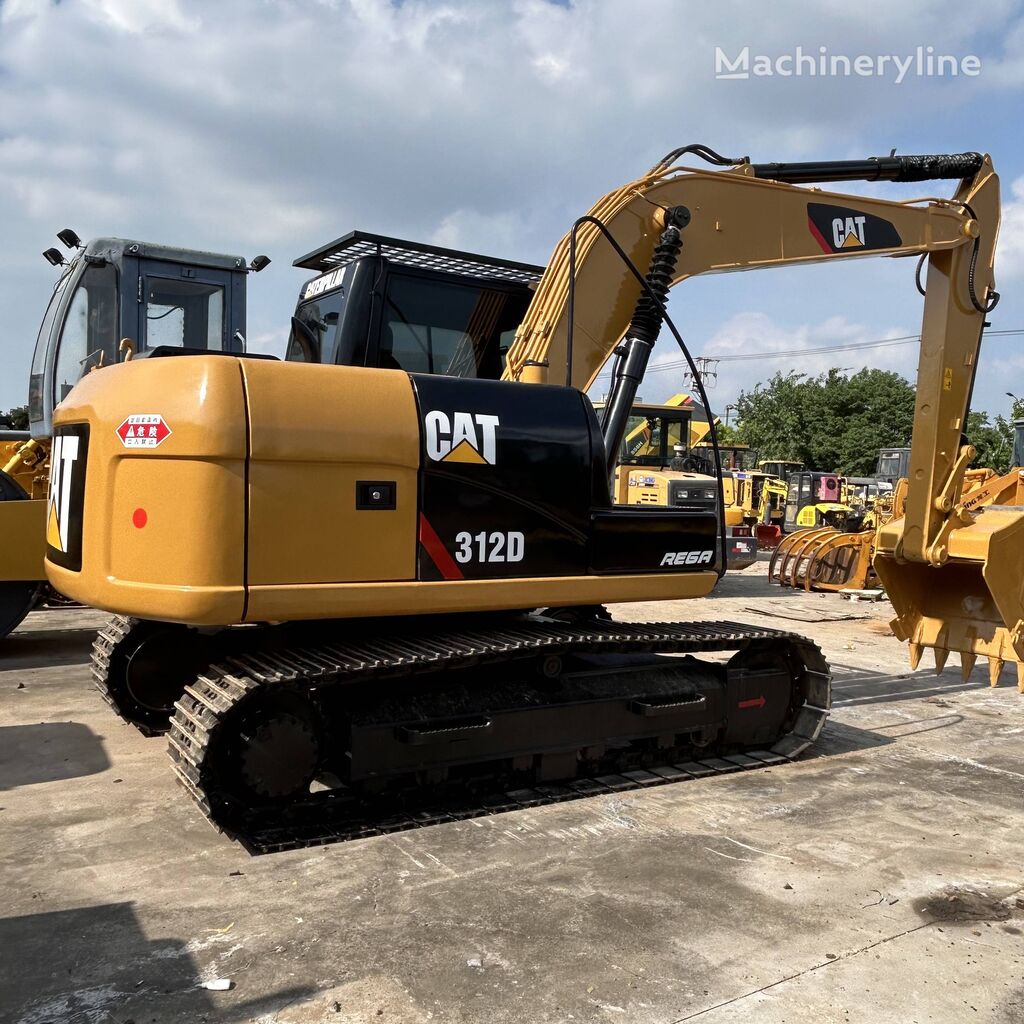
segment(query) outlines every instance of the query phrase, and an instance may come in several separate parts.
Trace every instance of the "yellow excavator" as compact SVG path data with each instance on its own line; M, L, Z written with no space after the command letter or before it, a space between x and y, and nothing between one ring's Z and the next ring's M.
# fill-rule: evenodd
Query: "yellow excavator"
M843 260L868 255L919 255L928 265L916 431L906 517L881 541L875 564L894 596L901 632L919 648L1017 651L1021 512L985 509L980 530L959 509L959 484L970 450L959 443L982 325L993 303L992 264L999 214L997 180L988 158L977 153L796 164L760 164L724 158L705 147L684 147L597 203L556 248L511 344L500 382L362 366L330 366L201 353L133 360L88 375L56 410L47 574L59 590L102 609L182 628L159 662L187 679L167 739L178 778L213 824L257 852L348 838L470 815L756 767L797 755L816 739L828 714L831 673L814 643L789 633L726 622L615 622L603 604L705 597L720 579L721 513L616 503L610 486L636 392L662 325L683 344L663 305L671 285L701 273ZM801 186L844 181L922 181L960 179L953 198L892 201ZM600 420L583 393L611 354L612 384ZM688 154L719 168L682 166ZM971 597L970 634L959 601ZM699 657L731 651L727 661Z
M45 584L45 518L52 410L82 376L97 367L114 363L129 353L118 349L122 338L130 337L133 354L142 355L161 345L241 352L245 327L246 275L250 269L262 269L270 260L256 256L250 268L242 257L178 248L129 239L99 238L83 243L74 231L66 227L56 235L71 255L67 258L55 246L42 254L58 274L36 341L29 383L29 431L0 431L0 572L0 640L9 635L40 600L60 601Z

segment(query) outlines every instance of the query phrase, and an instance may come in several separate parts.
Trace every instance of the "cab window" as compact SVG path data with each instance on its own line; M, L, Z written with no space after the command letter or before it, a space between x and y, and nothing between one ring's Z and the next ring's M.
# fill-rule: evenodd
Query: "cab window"
M346 301L345 290L340 288L299 304L293 321L285 357L287 361L316 362L333 362L333 355L337 340L337 335Z
M69 274L62 277L57 284L51 297L38 333L31 367L29 393L29 409L30 421L34 424L43 420L44 414L44 382L50 350L50 341L51 333L61 301L70 279Z
M398 368L413 372L496 379L501 375L505 352L525 311L528 297L501 289L444 282L392 272L389 276L382 323L378 365L384 368Z
M879 460L878 475L882 477L893 478L900 476L900 459L899 455L884 455Z
M224 288L220 285L196 281L147 277L145 281L144 346L149 349L161 346L183 347L217 351L224 349Z
M54 402L61 402L85 373L95 366L117 362L118 326L117 278L115 268L110 264L88 266L82 276L70 301L58 344L54 375Z

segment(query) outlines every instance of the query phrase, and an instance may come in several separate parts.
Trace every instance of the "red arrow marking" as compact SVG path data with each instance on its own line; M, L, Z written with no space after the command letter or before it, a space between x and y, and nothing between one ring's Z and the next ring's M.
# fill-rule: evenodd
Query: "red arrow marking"
M811 233L825 253L832 253L836 250L831 246L828 243L817 227L809 217L808 220L808 227Z
M743 709L755 707L762 708L766 705L766 700L763 695L756 698L738 702L738 708Z

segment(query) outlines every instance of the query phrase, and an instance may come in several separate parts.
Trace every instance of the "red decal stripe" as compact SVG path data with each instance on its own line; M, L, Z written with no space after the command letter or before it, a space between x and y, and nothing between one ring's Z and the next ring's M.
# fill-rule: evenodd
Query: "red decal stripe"
M831 253L835 250L827 242L810 217L808 217L808 226L811 233L818 242L824 253Z
M419 523L419 540L445 580L460 580L464 578L462 572L424 515L420 512Z

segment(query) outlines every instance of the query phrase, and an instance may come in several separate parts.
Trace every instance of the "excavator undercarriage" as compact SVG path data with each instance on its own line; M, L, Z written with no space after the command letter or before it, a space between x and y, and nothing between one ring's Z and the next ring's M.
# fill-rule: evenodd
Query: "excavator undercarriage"
M270 629L242 654L202 670L177 704L168 739L178 777L213 824L256 853L351 838L525 806L774 764L796 756L816 739L828 714L830 674L817 646L792 634L729 623L618 623L604 617L559 621L540 614L422 623L400 630L391 622L298 631L306 636L275 637ZM725 662L701 661L691 655L732 654Z

